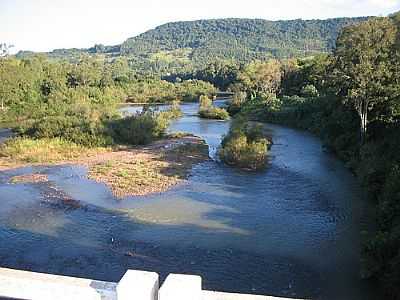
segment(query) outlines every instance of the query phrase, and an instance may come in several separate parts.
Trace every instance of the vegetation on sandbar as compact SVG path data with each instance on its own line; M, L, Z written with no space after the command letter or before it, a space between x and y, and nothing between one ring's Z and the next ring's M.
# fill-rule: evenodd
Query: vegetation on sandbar
M228 134L223 139L218 153L221 160L228 164L242 169L251 170L258 170L264 168L267 162L267 154L271 141L266 138L263 132L262 125L249 122L242 119L235 119L232 123Z
M201 95L199 99L199 116L202 118L208 119L225 120L229 119L229 114L225 109L216 107L213 105L212 100L208 97L204 95Z

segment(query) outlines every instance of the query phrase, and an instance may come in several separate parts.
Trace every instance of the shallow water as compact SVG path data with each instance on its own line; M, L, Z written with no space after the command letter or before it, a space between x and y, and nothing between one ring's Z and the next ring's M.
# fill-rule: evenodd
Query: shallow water
M319 140L306 133L274 125L268 125L273 141L269 169L258 173L247 173L230 168L215 160L195 165L189 183L164 193L142 197L132 197L121 200L114 199L107 187L86 179L86 168L67 166L26 168L0 173L0 266L92 278L117 282L128 268L156 271L163 276L169 273L202 274L205 288L233 292L239 292L319 299L367 299L368 289L358 280L359 234L364 208L361 194L355 179L335 157L323 151ZM213 158L221 137L229 129L229 121L200 120L196 115L196 104L183 104L184 117L173 123L169 131L188 131L205 138L210 147L210 153ZM63 208L44 197L54 188L85 204L81 209ZM49 174L50 184L8 184L10 177L31 172ZM129 113L137 108L124 108Z

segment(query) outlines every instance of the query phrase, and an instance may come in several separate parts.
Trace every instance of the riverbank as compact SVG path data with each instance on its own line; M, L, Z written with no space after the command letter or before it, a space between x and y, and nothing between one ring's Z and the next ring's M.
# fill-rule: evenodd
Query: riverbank
M147 146L137 147L118 146L111 148L100 148L88 149L70 145L60 145L60 142L46 141L39 146L35 145L34 150L28 152L27 147L21 149L21 145L7 152L7 147L2 148L0 160L0 172L18 168L41 165L78 165L85 166L88 171L88 178L107 185L115 197L120 198L131 196L141 196L154 193L164 192L172 187L185 182L193 165L208 159L208 147L202 139L191 135L181 135L179 136L171 136L153 143ZM10 179L10 183L35 183L49 180L38 174L29 174L21 178L17 176Z

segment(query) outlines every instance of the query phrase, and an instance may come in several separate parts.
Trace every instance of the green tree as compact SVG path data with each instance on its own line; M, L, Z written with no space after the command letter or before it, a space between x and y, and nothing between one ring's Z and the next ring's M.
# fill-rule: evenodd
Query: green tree
M360 119L360 133L362 144L366 138L370 112L380 103L389 101L390 97L387 83L391 81L394 69L390 58L393 50L393 46L396 40L397 30L392 20L388 18L375 18L365 22L345 28L339 36L337 42L337 47L335 51L334 74L334 79L340 95L344 97L344 101L354 107L358 114ZM375 114L373 114L375 118L380 118Z
M265 62L256 61L247 65L239 76L239 79L247 91L253 94L256 93L276 94L279 90L281 82L282 74L281 65L279 61L275 60L269 60Z
M68 75L68 85L71 87L84 86L88 85L89 86L99 86L102 78L102 67L100 63L95 59L88 56L82 56L77 64L73 65Z

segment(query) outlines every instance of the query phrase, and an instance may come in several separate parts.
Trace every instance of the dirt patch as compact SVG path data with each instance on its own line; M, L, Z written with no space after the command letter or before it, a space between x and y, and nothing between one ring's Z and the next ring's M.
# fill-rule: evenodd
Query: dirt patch
M193 165L208 159L208 147L201 139L194 137L185 137L183 138L166 140L155 143L144 149L128 149L115 152L111 152L103 155L94 160L86 162L89 170L88 175L89 178L106 184L112 191L115 196L119 198L163 192L176 185L184 183L188 176Z

